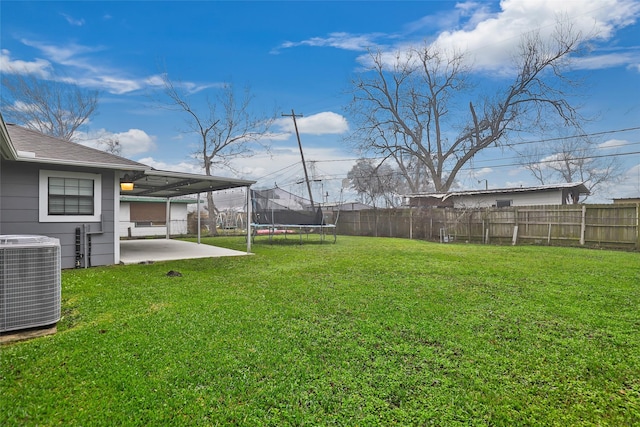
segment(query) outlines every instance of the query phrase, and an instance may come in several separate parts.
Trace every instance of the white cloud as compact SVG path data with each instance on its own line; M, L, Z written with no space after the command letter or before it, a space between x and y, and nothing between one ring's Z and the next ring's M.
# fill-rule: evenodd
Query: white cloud
M231 161L231 166L234 171L227 169L214 170L212 175L237 178L257 181L253 188L272 188L276 185L296 194L307 197L307 187L303 184L304 174L298 148L295 143L285 147L280 147L270 152L261 151L248 158L238 158ZM326 148L310 147L305 149L305 157L311 182L314 199L319 201L324 194L329 193L328 202L339 201L341 193L342 181L353 166L355 161L352 154L337 148ZM135 159L137 161L160 170L166 170L200 174L204 173L197 160L189 160L170 162L158 160L151 156ZM349 195L345 193L342 200L348 199Z
M509 168L507 175L508 176L512 177L517 176L524 171L525 172L527 172L528 171L524 168L520 166L519 167Z
M561 153L556 153L546 156L539 160L539 161L535 166L541 169L550 168L557 170L563 168L564 158L565 154ZM569 153L568 157L568 161L570 161L572 157Z
M15 60L11 58L10 50L2 49L0 52L0 72L8 74L17 73L21 74L22 73L33 74L40 77L45 78L49 77L51 70L51 63L46 60L38 58L32 61Z
M129 129L128 131L114 134L114 136L118 138L122 147L122 151L124 155L130 156L151 151L156 148L155 139L156 141L156 136L151 136L142 130L138 129Z
M628 65L634 67L634 62L637 63L640 59L640 52L634 50L634 51L592 55L587 57L575 58L573 62L575 69L595 70Z
M607 149L619 148L628 144L629 142L625 140L613 139L611 139L607 141L598 145L598 148Z
M256 180L255 188L272 188L276 185L288 191L303 197L308 197L308 192L304 180L304 174L299 151L296 145L277 149L270 154L263 152L246 159L237 159L233 161L233 167L240 172L240 178L252 180ZM342 181L355 163L354 155L336 148L305 147L304 153L313 194L314 200L320 201L323 197L330 202L338 202L341 195ZM342 194L343 200L347 198L352 199L348 194ZM324 197L329 192L328 198Z
M475 173L477 177L481 177L492 174L495 171L491 168L489 167L485 167L475 172Z
M520 181L506 181L504 189L505 188L518 188L529 187L537 185L538 184L532 184L529 182L522 180L518 180Z
M63 13L61 13L61 17L62 15L68 23L73 26L82 26L85 24L85 20L81 18L82 19L77 19L67 14Z
M605 183L598 191L598 197L593 200L591 197L588 201L608 203L615 198L635 198L640 197L640 163L630 166L623 174L619 182Z
M592 0L570 1L546 0L501 0L499 12L492 12L489 5L483 2L469 1L456 3L454 8L422 17L405 25L404 34L385 34L381 33L353 34L342 32L331 33L325 37L314 37L297 42L287 41L271 53L278 53L281 49L304 46L317 47L330 47L352 51L363 52L371 48L380 49L383 63L391 66L412 49L425 44L437 46L443 52L463 52L467 54L465 58L474 69L505 76L513 72L513 57L523 36L528 33L539 32L542 40L550 40L560 21L568 22L572 30L583 35L587 43L611 39L618 29L635 24L640 14L640 2L633 0ZM603 53L598 50L597 43L589 47L595 49L586 56L573 58L573 68L591 70L623 66L640 72L640 52L635 47L623 52ZM356 60L361 65L367 67L371 59L368 54L362 54Z
M471 28L480 22L486 19L490 16L489 5L486 3L469 1L465 2L456 3L454 8L437 12L436 14L424 16L406 25L405 28L408 33L437 33L446 29L459 28Z
M499 11L493 13L486 3L471 1L457 3L453 9L422 17L406 25L404 35L376 33L364 34L352 34L344 32L333 32L324 37L314 37L300 41L283 43L274 53L281 49L304 46L317 47L330 47L353 51L363 51L376 46L389 54L382 57L391 64L396 61L396 53L408 50L427 41L447 52L469 52L468 59L475 69L504 73L509 72L513 54L525 33L539 31L544 40L551 37L559 20L568 21L574 31L582 33L589 41L609 40L618 29L634 24L640 15L640 3L634 0L589 0L573 1L541 0L502 0ZM634 50L630 52L598 54L596 50L590 57L576 59L575 68L594 69L624 65L640 69L640 54ZM359 63L366 64L369 58L366 54L358 58Z
M300 134L324 135L329 134L342 134L347 132L349 128L346 118L339 114L331 112L323 112L312 115L296 118L298 129ZM290 118L281 118L276 120L275 126L283 132L294 133L295 131L293 120Z
M162 86L162 77L158 75L137 78L129 77L125 71L105 66L95 55L104 52L108 48L101 46L92 47L73 43L69 43L62 46L22 38L22 43L33 48L38 49L47 60L40 59L30 62L15 60L11 60L9 51L3 50L0 59L0 65L3 71L11 65L16 72L38 73L41 78L55 78L53 71L54 66L66 70L62 75L71 75L74 77L60 77L62 81L73 83L83 87L94 88L118 95L124 94L150 87L156 88ZM191 94L213 87L220 87L223 83L196 83L188 82L175 82L176 86L182 88Z
M126 158L155 150L156 146L156 137L149 135L144 131L139 129L129 129L128 131L115 133L102 129L96 132L88 133L79 132L75 135L75 139L78 143L95 148L104 150L105 146L100 141L109 139L118 141L121 148L121 155Z
M15 60L11 58L10 51L3 49L0 53L0 73L32 74L43 79L51 79L58 78L62 81L76 84L82 87L98 88L114 94L121 94L141 89L146 86L145 82L149 79L133 79L117 76L119 72L111 71L94 66L87 60L75 58L75 56L84 53L91 52L91 50L73 45L63 49L47 45L33 44L32 47L41 48L42 53L49 57L51 61L38 58L32 61ZM57 77L53 71L53 63L76 69L75 77Z
M92 47L71 43L61 46L31 40L23 39L22 44L38 49L43 55L49 59L50 63L65 67L74 73L63 73L73 75L73 78L62 78L63 81L67 81L83 87L97 88L115 94L122 94L141 89L145 86L146 79L134 79L123 76L121 71L107 68L99 65L99 61L92 59L91 54L104 51L104 47Z
M169 163L158 160L156 160L152 157L146 157L136 160L139 162L147 165L159 170L171 171L188 173L199 174L204 174L203 168L198 165L196 161L191 162L185 161L174 163Z
M278 53L282 49L304 46L317 47L332 47L345 50L358 51L364 51L369 48L377 45L375 40L384 37L383 33L360 34L352 34L344 32L334 32L325 37L314 37L306 40L295 42L289 41L285 42L270 53Z
M632 0L612 0L604 3L600 0L591 0L560 2L553 0L504 0L500 3L501 11L490 16L483 10L479 11L483 16L474 27L455 31L445 31L438 36L435 42L440 47L471 52L474 66L488 70L502 70L511 60L510 56L519 42L522 34L531 31L540 31L542 37L549 37L555 29L558 19L568 19L575 30L587 35L592 35L591 39L609 39L617 29L633 24L640 13L640 4Z
M59 46L28 39L20 39L23 44L39 50L52 61L59 64L75 66L82 68L86 68L91 70L95 70L89 63L81 59L78 59L79 56L91 53L100 52L106 49L102 47L92 47L76 44L78 43L68 43L63 46Z
M496 187L495 177L496 179L496 171L492 168L488 167L484 167L479 169L461 169L457 176L456 181L457 189L483 189L486 187Z
M272 132L264 134L260 139L260 141L285 141L291 138L292 134L292 133L287 131L284 131L280 132Z

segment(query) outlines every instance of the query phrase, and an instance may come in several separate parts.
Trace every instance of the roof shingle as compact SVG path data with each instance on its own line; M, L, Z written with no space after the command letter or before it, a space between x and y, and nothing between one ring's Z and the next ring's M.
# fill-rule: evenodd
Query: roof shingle
M14 147L20 157L33 158L33 161L43 162L66 163L76 165L83 165L95 167L103 167L119 169L127 169L138 168L142 170L149 168L149 166L115 155L76 143L63 140L43 134L39 132L21 127L14 124L7 123L7 129Z

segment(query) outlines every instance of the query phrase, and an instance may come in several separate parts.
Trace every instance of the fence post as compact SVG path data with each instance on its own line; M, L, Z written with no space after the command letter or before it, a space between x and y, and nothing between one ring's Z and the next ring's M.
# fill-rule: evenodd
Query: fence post
M581 228L580 241L580 245L584 245L585 243L586 222L586 205L583 204L582 207Z
M410 206L409 211L409 223L410 227L409 234L409 239L412 240L413 238L413 226L412 213L412 209Z
M636 249L640 250L640 203L636 203Z
M433 219L431 216L430 220L429 235L429 239L431 239L433 234Z

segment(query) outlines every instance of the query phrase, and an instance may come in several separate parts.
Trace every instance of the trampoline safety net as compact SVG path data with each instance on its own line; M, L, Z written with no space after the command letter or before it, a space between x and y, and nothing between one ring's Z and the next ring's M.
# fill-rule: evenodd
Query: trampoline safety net
M312 209L309 200L303 198L276 187L276 188L264 190L252 190L252 198L253 223L258 224L269 224L273 225L277 224L300 225L324 225L323 216L321 208Z

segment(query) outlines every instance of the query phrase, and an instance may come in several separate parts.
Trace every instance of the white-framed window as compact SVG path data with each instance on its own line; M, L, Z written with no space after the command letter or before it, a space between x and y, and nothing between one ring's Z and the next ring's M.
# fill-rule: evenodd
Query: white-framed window
M40 170L39 185L39 222L99 222L101 215L101 174L58 171Z
M496 206L497 208L508 207L512 206L512 200L508 200L504 199L502 200L498 199L497 201L496 199Z

